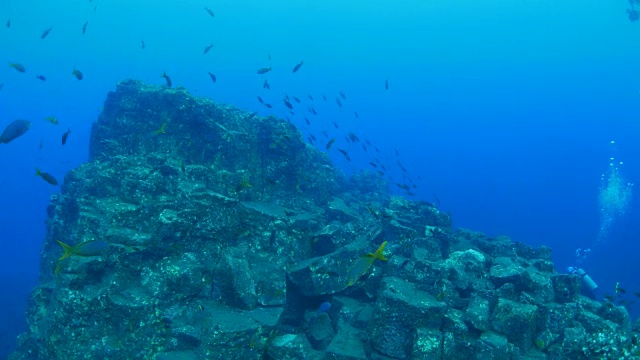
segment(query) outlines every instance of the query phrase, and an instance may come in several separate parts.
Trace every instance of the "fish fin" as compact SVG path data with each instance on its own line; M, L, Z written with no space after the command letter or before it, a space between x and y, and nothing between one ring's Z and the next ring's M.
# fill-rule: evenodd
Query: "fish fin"
M386 247L387 241L384 241L376 251L374 254L370 254L376 259L378 259L383 261L387 261L388 260L385 256L384 258L384 248Z
M36 167L35 170L36 171L35 176L40 176L41 174L40 170Z
M73 247L61 241L56 239L55 241L62 247L64 252L62 256L58 259L58 262L63 259L68 258L74 254L74 251L75 247ZM86 243L87 242L79 244L82 245Z
M59 260L56 262L56 266L54 272L54 276L57 276L61 269L62 269L62 265L61 260Z

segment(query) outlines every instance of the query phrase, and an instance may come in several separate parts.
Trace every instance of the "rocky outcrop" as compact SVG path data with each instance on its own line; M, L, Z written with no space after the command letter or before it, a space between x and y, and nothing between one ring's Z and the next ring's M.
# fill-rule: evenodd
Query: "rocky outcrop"
M47 236L41 258L40 284L32 293L28 316L28 331L19 337L19 348L10 359L517 359L521 358L558 359L630 358L638 355L638 338L625 309L609 302L599 303L581 296L578 277L554 273L548 248L533 249L504 237L492 238L466 230L453 231L449 216L432 205L389 195L383 178L367 172L347 178L333 167L325 154L304 143L297 129L287 121L262 117L189 95L185 90L156 87L125 80L107 98L103 111L91 132L90 161L67 174L61 194L53 198L48 209ZM347 279L363 257L386 241L385 261L375 260L352 285ZM83 252L81 243L92 240L109 245L99 253ZM62 251L55 239L78 247L71 257L59 261Z

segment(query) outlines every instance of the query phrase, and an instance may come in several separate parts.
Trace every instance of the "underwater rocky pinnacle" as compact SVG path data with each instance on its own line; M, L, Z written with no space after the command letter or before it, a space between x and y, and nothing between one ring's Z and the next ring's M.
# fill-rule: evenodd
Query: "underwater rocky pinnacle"
M191 95L184 89L148 85L127 79L108 95L102 113L93 125L90 144L90 160L67 174L60 194L53 196L47 210L46 237L41 254L40 282L30 297L27 331L19 336L17 351L10 356L11 360L138 359L174 360L225 359L639 359L640 322L633 324L625 308L609 302L597 302L581 295L578 275L555 273L549 247L532 248L504 237L489 237L471 230L453 230L450 216L433 205L390 195L385 179L366 171L347 177L334 167L326 154L305 143L296 127L285 120L260 116Z

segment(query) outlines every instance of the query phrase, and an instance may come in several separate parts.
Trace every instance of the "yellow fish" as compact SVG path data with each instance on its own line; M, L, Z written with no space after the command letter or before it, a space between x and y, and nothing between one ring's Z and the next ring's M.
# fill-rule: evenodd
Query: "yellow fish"
M45 120L55 125L59 124L58 123L58 119L54 116L48 116L43 120Z
M57 260L55 271L56 276L61 269L61 261L65 259L69 258L74 255L87 257L90 256L96 256L103 252L108 246L108 242L92 240L85 241L76 245L72 246L65 243L56 239L55 241L62 247L64 252L62 256L59 258Z
M387 261L388 259L384 257L383 253L387 243L385 240L374 253L370 253L363 256L354 262L349 271L347 277L347 286L351 286L355 284L360 277L367 273L370 268L373 264L376 259L383 261Z

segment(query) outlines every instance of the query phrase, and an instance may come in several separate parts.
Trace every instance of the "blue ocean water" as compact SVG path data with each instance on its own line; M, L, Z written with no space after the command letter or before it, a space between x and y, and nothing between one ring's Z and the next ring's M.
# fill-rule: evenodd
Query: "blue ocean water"
M457 1L257 1L65 1L3 0L0 4L0 60L23 64L25 73L0 65L0 128L21 117L34 123L25 136L0 146L1 182L0 237L0 358L11 349L16 335L25 328L24 313L29 291L37 282L48 199L61 190L34 176L36 166L62 180L66 172L87 160L91 123L96 120L107 92L120 80L131 78L163 85L162 72L169 74L175 86L183 86L195 94L252 111L291 119L305 135L332 128L335 121L345 136L351 130L380 149L380 153L349 148L350 162L336 151L329 152L336 165L348 173L370 168L369 162L374 156L387 166L393 190L405 194L392 183L405 183L398 161L407 169L407 175L416 185L414 199L434 202L453 215L454 225L495 235L504 234L519 242L552 247L558 272L576 264L576 248L591 248L588 258L580 265L599 283L603 293L613 293L617 281L631 294L640 291L638 259L640 234L637 190L624 216L619 216L601 241L596 242L601 224L601 174L609 174L611 156L624 163L619 172L628 182L640 182L640 128L638 104L640 72L638 68L640 24L628 21L626 1ZM317 105L318 117L307 113L290 115L281 100L285 94L305 100L310 94ZM256 100L256 95L275 105L269 110ZM273 67L267 75L256 75L257 68ZM342 108L335 103L341 90L345 95ZM54 115L60 123L54 126L43 118ZM67 144L61 145L61 135L71 129ZM75 68L85 75L80 81L71 74ZM291 69L303 60L299 72ZM266 78L272 90L262 88ZM217 75L214 84L207 72Z

